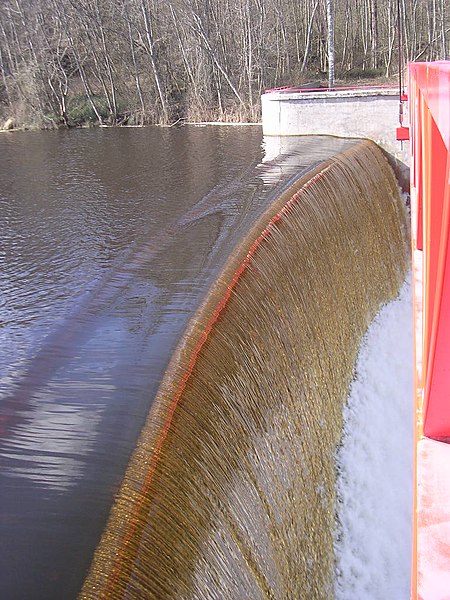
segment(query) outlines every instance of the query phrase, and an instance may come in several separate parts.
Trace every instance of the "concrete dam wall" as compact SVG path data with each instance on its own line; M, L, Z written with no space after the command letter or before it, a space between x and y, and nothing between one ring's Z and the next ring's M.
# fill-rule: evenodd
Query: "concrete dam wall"
M386 153L400 183L405 191L409 190L409 166L410 156L409 141L398 142L396 138L396 130L400 123L400 109L402 124L408 124L407 103L400 105L398 88L359 87L361 88L338 88L334 90L316 89L317 90L288 88L268 91L261 96L263 132L271 145L284 144L286 137L308 135L323 135L347 138L357 138L370 139L378 144Z

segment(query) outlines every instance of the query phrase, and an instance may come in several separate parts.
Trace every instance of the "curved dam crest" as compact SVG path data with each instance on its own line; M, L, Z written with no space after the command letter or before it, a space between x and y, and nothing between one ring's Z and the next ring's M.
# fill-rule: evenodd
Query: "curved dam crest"
M233 249L239 247L253 225L294 181L331 156L350 146L351 142L322 137L302 138L287 154L262 164L261 131L254 127L184 128L177 130L160 129L53 132L29 132L0 138L2 161L0 272L2 319L0 354L0 540L2 593L9 598L73 598L79 592L131 454L170 358L191 318L222 271Z
M186 330L166 372L134 452L80 598L216 598L219 590L224 597L325 599L332 596L334 560L333 537L335 522L335 455L342 433L342 416L360 340L380 304L394 298L403 282L409 261L408 224L396 181L382 151L372 142L358 142L312 168L287 186L241 238Z

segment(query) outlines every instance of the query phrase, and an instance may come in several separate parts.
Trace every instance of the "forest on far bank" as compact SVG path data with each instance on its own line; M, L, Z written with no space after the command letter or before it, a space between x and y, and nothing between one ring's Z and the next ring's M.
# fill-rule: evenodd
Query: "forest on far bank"
M257 121L260 117L260 94L267 88L315 81L327 83L329 15L332 17L336 84L351 85L362 81L395 81L399 70L399 37L404 61L428 61L449 57L450 3L445 0L3 0L0 15L0 119L12 118L17 125L33 128L109 124L170 124L187 121Z

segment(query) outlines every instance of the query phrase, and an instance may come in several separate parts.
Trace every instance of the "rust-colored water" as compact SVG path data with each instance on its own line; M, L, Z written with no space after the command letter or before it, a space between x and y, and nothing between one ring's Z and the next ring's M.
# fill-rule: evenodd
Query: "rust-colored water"
M134 453L81 595L85 598L229 598L328 599L332 597L335 460L335 452L341 436L342 413L361 337L380 304L396 296L409 260L406 217L391 170L380 150L371 142L361 142L311 170L275 200L238 244L187 330L169 366Z

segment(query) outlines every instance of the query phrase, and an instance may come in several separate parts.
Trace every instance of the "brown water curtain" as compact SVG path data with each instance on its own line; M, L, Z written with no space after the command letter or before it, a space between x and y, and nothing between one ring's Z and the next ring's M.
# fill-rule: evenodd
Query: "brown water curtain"
M320 165L296 183L277 200L242 241L190 325L168 369L133 456L80 598L231 599L328 599L333 596L335 500L335 452L342 433L342 415L361 338L381 304L395 297L405 276L409 260L408 222L394 176L381 150L372 142L358 142L345 152Z

